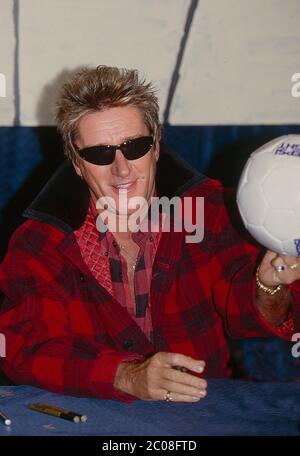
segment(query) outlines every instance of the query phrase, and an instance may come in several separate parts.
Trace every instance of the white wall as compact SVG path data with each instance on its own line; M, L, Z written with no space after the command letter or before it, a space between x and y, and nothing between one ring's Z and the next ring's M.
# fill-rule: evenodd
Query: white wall
M5 91L6 97L0 97L0 125L12 125L14 121L14 60L15 40L15 36L13 14L13 5L11 0L0 0L0 73L4 75L5 83Z
M21 49L20 62L21 84L21 118L24 125L48 124L52 122L51 113L49 108L56 90L48 87L46 93L44 87L48 82L51 86L56 78L60 81L64 79L64 72L68 72L81 65L96 65L103 64L138 68L159 86L161 105L165 103L170 77L175 61L189 2L184 0L73 0L21 0L20 19L20 37ZM43 106L40 106L41 97Z
M202 0L195 20L182 67L181 77L174 101L171 118L171 122L175 124L267 124L300 123L300 99L293 98L291 94L291 75L300 71L300 0L224 0L218 1Z
M53 125L52 110L58 87L71 71L82 65L92 65L105 64L137 68L158 86L161 108L163 113L189 6L191 0L0 0L0 73L6 74L7 86L7 98L0 98L0 125L12 125L15 114L15 106L19 103L21 125ZM271 124L300 123L300 98L291 97L291 75L300 71L300 0L200 0L189 35L180 71L180 76L170 113L170 122L175 125L254 124ZM19 28L14 30L13 9L19 3ZM19 37L19 52L17 69L14 64L15 38L17 33ZM14 88L16 76L19 77L20 99L15 99Z

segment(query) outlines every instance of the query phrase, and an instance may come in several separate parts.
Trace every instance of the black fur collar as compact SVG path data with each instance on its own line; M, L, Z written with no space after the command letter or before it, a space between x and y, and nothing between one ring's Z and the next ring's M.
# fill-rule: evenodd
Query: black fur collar
M23 217L44 221L55 226L64 232L69 233L79 228L83 222L88 209L90 194L87 184L77 175L71 163L66 159L46 184L38 195L23 213ZM182 159L162 145L157 168L156 183L157 193L159 197L164 196L171 197L177 195L179 196L206 177L195 170Z

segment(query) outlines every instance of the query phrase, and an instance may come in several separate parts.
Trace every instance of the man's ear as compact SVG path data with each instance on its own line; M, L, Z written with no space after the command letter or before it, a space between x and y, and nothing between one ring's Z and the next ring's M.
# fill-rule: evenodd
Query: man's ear
M155 156L156 161L158 161L160 153L160 145L158 141L155 146L154 154Z
M73 166L77 175L83 179L83 177L81 169L78 163L76 163L73 159L72 164Z
M160 142L162 137L163 131L163 126L161 125L159 125L157 134L157 138L155 146L155 155L156 161L158 161L160 153Z

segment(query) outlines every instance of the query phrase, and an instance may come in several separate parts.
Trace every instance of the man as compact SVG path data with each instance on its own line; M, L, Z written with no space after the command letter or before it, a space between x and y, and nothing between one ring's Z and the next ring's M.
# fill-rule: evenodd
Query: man
M186 402L198 401L206 395L207 378L229 376L229 350L225 334L233 338L280 336L288 338L299 324L299 317L300 275L297 258L281 256L269 251L259 260L259 250L236 232L229 220L225 204L226 196L219 183L196 173L172 154L160 147L161 127L159 123L157 98L151 85L140 80L136 71L101 66L95 69L84 68L63 87L57 107L57 124L63 139L67 160L23 214L28 218L14 233L0 271L0 287L6 296L1 309L0 330L7 338L7 356L3 360L3 370L15 383L27 383L61 393L119 400L130 402L135 399ZM201 242L186 242L186 230L177 231L173 224L169 232L162 230L163 210L158 215L159 228L133 232L119 229L122 218L128 221L134 211L129 201L136 197L146 201L148 210L142 221L151 216L151 202L155 196L172 198L176 195L182 201L203 197L205 212L204 237ZM98 230L99 215L105 226L107 219L103 215L108 206L118 223L107 230ZM176 215L175 210L171 216L173 223ZM107 204L100 204L103 197Z

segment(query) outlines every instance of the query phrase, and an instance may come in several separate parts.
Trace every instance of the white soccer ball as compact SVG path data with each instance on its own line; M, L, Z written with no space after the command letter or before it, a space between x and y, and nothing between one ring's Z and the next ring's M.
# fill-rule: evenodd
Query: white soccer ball
M237 200L240 213L246 228L257 241L268 249L281 254L296 256L300 256L300 135L285 135L269 142L251 154L244 168L238 185Z

